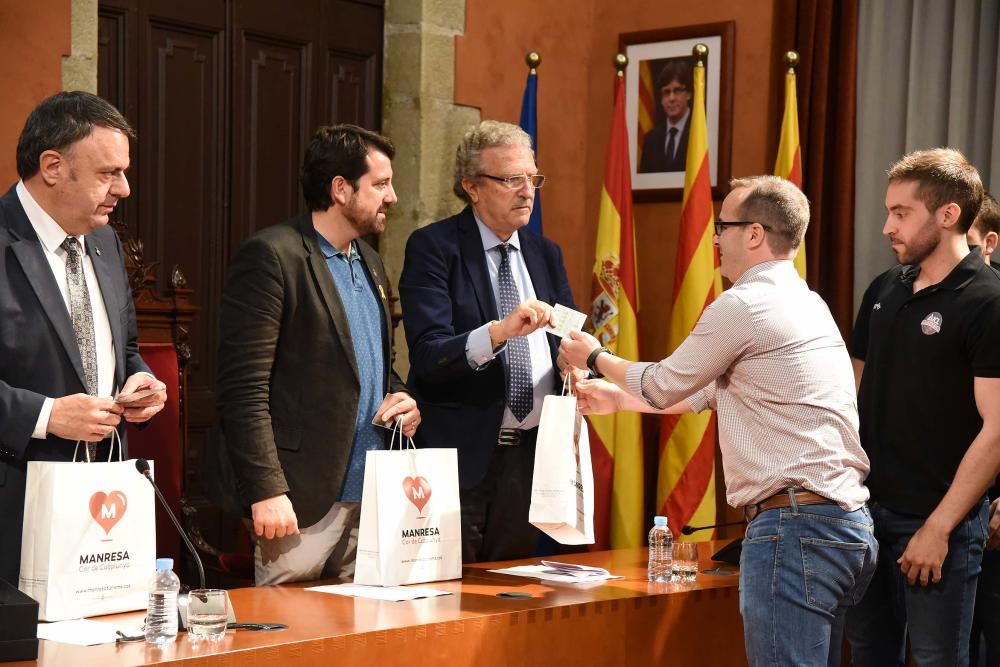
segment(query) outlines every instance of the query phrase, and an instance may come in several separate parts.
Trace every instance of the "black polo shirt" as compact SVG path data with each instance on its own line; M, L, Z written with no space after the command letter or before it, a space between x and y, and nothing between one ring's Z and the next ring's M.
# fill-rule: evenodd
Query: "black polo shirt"
M866 291L855 324L853 356L866 362L858 399L861 442L871 461L871 472L867 481L873 500L895 512L927 517L944 497L966 451L984 425L974 400L973 377L1000 378L1000 274L986 265L978 251L972 251L939 283L913 294L913 284L920 267L899 265L878 277Z

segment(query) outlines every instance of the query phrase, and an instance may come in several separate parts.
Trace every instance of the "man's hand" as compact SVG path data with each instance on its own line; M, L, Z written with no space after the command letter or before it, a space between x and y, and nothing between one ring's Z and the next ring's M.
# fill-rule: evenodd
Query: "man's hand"
M550 305L535 299L530 299L521 303L501 321L490 327L489 332L493 346L497 347L511 338L529 335L541 327L555 324L552 314L553 310Z
M948 532L926 522L910 539L903 554L897 561L909 584L913 585L919 580L921 586L927 586L929 582L940 583L942 576L942 567L948 551L948 544L949 536Z
M123 408L111 399L95 397L82 393L54 399L47 427L47 433L72 441L98 442L111 433L120 423Z
M253 503L251 508L255 534L259 537L263 536L267 539L278 538L299 534L296 516L289 498L284 493L270 498Z
M387 395L375 415L375 420L387 425L398 418L402 427L403 434L409 437L414 435L421 421L421 415L415 400L406 392L398 392Z
M992 550L1000 550L1000 498L992 501L990 506L989 521L989 535L986 548Z
M623 400L626 394L622 389L611 383L601 380L582 380L576 383L576 391L579 413L586 415L598 415L614 413L623 409Z
M571 331L568 337L562 339L560 346L560 358L568 365L581 369L587 369L587 359L593 350L601 347L600 342L590 334L579 331Z
M125 397L133 393L149 389L156 390L156 393L133 402L123 403L124 409L124 417L128 422L141 423L148 421L163 408L167 398L166 387L164 383L145 373L136 373L128 378L119 393L119 397Z

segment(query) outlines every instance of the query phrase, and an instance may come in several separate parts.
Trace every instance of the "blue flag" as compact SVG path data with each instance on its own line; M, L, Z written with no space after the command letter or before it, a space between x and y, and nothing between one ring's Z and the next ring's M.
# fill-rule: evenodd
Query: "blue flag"
M529 70L523 97L519 126L530 135L537 162L538 151L537 134L537 74ZM536 189L533 207L527 228L540 236L542 235L541 202L541 191Z

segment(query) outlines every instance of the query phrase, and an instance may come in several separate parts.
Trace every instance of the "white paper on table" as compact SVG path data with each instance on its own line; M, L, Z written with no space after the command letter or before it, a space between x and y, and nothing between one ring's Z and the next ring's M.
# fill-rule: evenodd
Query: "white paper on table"
M450 591L423 587L402 586L388 587L353 584L340 584L308 587L304 590L347 596L389 601L397 601L412 600L454 594Z
M580 331L585 323L587 315L583 313L569 308L560 304L556 304L553 309L553 317L556 323L555 326L546 326L542 328L552 334L563 338L567 337L570 331Z
M76 619L49 623L38 623L37 638L56 642L87 646L109 643L115 643L118 637L116 633L119 629L128 636L141 634L141 627L133 627L113 623L96 621L88 619Z
M500 569L488 570L492 572L539 579L545 581L568 583L585 583L598 582L616 579L623 579L623 576L609 574L605 571L599 572L591 571L576 571L572 572L560 570L544 565L528 565L511 567Z

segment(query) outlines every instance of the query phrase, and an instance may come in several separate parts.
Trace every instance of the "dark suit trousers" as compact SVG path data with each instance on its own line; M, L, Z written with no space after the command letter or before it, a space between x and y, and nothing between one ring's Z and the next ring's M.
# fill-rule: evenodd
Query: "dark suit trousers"
M528 522L537 428L525 432L518 446L496 446L484 479L473 488L460 490L463 562L467 563L528 558L533 557L541 532Z

